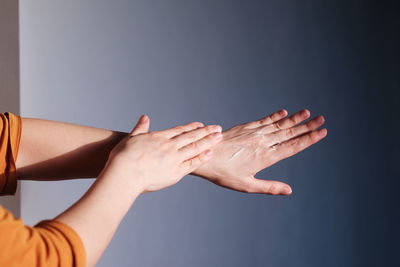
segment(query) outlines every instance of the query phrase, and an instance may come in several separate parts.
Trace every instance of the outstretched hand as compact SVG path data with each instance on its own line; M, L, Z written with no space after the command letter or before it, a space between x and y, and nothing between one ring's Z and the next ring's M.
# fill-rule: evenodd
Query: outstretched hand
M310 113L306 108L296 113L289 117L286 110L281 110L259 120L235 126L228 130L223 132L223 140L213 148L213 158L197 169L193 174L200 176L218 185L238 191L250 193L256 193L289 195L292 191L291 187L284 183L277 181L258 179L254 177L256 173L272 165L281 160L289 157L301 151L324 138L328 134L326 129L318 129L324 122L323 116L317 116L306 123L299 124L310 117Z

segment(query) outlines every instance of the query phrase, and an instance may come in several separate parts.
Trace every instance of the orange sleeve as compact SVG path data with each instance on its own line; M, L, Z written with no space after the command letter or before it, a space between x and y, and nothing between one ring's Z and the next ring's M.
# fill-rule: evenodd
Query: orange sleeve
M79 237L75 231L64 223L52 220L43 220L34 227L27 226L19 219L15 219L11 213L0 206L0 266L14 267L21 266L44 267L44 266L75 267L86 267L86 257L84 247Z
M1 134L0 139L0 195L10 195L15 194L17 185L16 165L15 164L17 158L22 130L22 120L20 116L14 114L9 112L0 113L0 130Z
M86 267L86 253L82 241L78 235L72 228L65 224L54 220L43 220L33 227L24 225L21 219L14 218L12 214L0 205L0 266L14 267L19 266L25 266L40 267L49 266L72 267ZM8 112L1 113L0 128L1 137L0 142L0 194L14 194L16 189L16 169L15 164L19 147L22 128L22 122L21 117Z

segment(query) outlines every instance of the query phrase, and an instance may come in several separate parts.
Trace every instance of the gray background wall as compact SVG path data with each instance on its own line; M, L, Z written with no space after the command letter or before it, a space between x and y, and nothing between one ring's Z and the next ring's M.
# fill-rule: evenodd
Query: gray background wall
M398 117L396 92L399 88L399 22L397 6L391 2L353 1L196 1L192 0L128 1L69 1L21 0L20 4L21 70L21 116L51 119L118 130L130 131L141 113L148 113L152 120L152 131L195 120L207 123L221 123L225 129L237 124L261 117L281 108L286 108L291 113L305 107L311 110L312 115L324 114L329 136L317 145L260 173L260 177L280 179L291 184L295 193L289 197L243 194L218 187L204 180L189 176L173 187L140 197L125 218L98 266L398 266L398 198L399 170L395 166L398 150ZM22 218L29 223L54 216L78 199L90 185L91 180L55 182L24 182L22 188Z
M0 112L3 113L9 111L16 115L20 115L19 80L19 52L18 1L10 0L2 0L0 3ZM13 196L2 196L0 199L0 205L12 211L13 215L19 217L20 215L20 191L18 185L16 194Z

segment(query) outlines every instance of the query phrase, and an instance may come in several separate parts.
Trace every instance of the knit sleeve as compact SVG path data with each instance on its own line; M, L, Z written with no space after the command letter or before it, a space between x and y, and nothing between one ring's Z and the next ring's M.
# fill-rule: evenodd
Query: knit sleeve
M11 195L15 194L17 185L17 180L16 165L15 163L17 159L22 130L22 120L20 116L14 114L9 112L0 113L0 133L1 131L0 139L0 195Z

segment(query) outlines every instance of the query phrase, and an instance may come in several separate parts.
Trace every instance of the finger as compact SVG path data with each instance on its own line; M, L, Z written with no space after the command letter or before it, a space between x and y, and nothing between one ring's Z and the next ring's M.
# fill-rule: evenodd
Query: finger
M212 155L212 152L209 148L209 150L204 151L194 157L193 157L182 162L181 167L183 174L184 175L188 174L192 172L202 165L204 163L210 159L211 159Z
M281 143L274 146L275 153L278 153L277 158L276 156L277 160L278 161L291 156L307 148L308 147L324 138L327 134L327 130L328 129L324 128L323 129L317 130L312 131L306 134L302 135Z
M251 193L258 193L276 195L289 195L292 193L292 189L289 185L282 182L276 181L266 180L254 178L251 178L249 182L248 188L244 192Z
M314 130L324 124L325 120L323 116L317 116L311 120L304 124L303 124L293 127L287 129L283 129L274 133L270 134L272 144L280 143L306 133Z
M203 123L199 122L193 122L183 125L176 126L172 128L161 131L161 132L164 136L168 138L172 138L177 135L181 134L184 132L190 131L196 129L200 127L204 127Z
M216 132L208 135L197 141L191 143L179 149L179 151L182 156L182 157L186 159L191 158L208 149L210 149L216 144L222 140L222 133L218 132Z
M308 109L304 109L302 110L297 112L291 116L287 118L280 120L279 121L274 124L276 124L278 129L286 129L294 126L305 120L310 117L310 112Z
M131 132L130 135L135 135L143 133L147 133L149 129L150 124L150 120L148 116L144 114L139 119L136 125Z
M268 125L262 127L262 130L265 134L274 132L292 127L305 120L310 117L310 112L306 109L299 111L287 118L282 119L272 124Z
M191 143L199 140L208 135L212 133L219 132L219 134L222 130L221 126L217 125L208 125L208 126L196 129L183 133L172 138L176 144L179 149Z
M258 127L270 124L275 122L287 116L288 112L284 109L283 109L273 113L266 117L260 119L256 121L250 122L246 124L245 123L245 128L248 129L258 128Z

